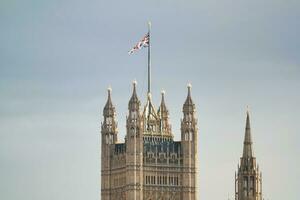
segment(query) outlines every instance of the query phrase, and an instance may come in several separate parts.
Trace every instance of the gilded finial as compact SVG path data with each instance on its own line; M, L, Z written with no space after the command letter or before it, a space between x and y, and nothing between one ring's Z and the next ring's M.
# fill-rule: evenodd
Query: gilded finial
M133 81L133 85L137 85L137 82L135 78Z
M107 90L110 94L112 91L112 89L110 85L109 85L107 89Z

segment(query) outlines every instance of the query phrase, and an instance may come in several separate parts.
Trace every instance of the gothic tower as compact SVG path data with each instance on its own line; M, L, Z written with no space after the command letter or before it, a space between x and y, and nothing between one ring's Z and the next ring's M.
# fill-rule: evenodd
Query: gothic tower
M244 141L243 150L243 154L240 160L240 165L238 166L238 170L235 176L235 200L262 200L262 175L256 162L256 159L253 154L253 145L251 133L249 112L247 110L246 124Z
M106 104L103 110L103 116L104 120L101 124L101 142L102 140L101 147L101 188L102 192L101 194L102 200L108 200L112 198L110 198L111 192L111 179L110 175L111 171L111 162L106 162L110 160L111 155L110 147L111 149L111 144L115 144L117 141L117 132L118 134L115 110L115 108L112 103L111 96L111 88L109 88L108 91L108 96Z
M142 185L143 181L142 167L143 161L143 142L142 125L142 121L140 113L140 107L141 103L137 96L136 89L136 83L134 80L133 85L133 91L132 95L128 104L129 115L127 117L127 121L126 128L127 126L126 145L126 166L127 176L126 183L128 187L128 191L126 195L126 199L138 200L143 199Z
M101 139L102 143L101 158L101 200L154 200L158 199L163 200L193 200L197 199L196 191L197 165L197 120L195 116L195 105L192 100L191 95L191 85L188 86L188 94L183 107L183 117L181 121L181 141L174 141L169 118L169 112L166 105L164 92L162 92L161 101L158 111L155 109L150 92L148 92L146 104L141 110L141 104L137 95L136 82L134 82L132 94L128 104L128 114L126 118L126 131L125 142L119 142L117 139L117 123L115 117L115 108L112 103L111 96L111 90L108 90L108 99L103 111L103 121L101 125Z
M181 136L183 156L183 164L182 183L185 187L183 188L182 195L182 199L187 200L197 199L196 191L197 191L196 175L197 169L197 134L198 130L197 125L197 120L195 116L195 105L192 100L191 95L191 86L189 83L188 88L188 92L187 97L183 106L183 118L181 121Z

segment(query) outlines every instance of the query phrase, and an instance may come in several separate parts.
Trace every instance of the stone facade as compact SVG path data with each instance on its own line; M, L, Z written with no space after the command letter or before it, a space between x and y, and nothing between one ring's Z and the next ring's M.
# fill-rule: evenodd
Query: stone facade
M181 121L181 141L174 141L170 123L169 122L169 113L165 103L165 97L163 92L162 95L161 103L157 112L151 101L151 94L148 92L147 103L141 111L141 104L136 92L136 84L134 81L133 86L133 92L128 105L128 114L126 124L126 135L124 143L118 143L118 132L115 111L111 98L111 90L108 90L108 99L103 111L103 121L101 125L101 200L195 200L197 199L197 139L198 135L197 120L195 114L195 105L192 100L191 95L191 85L188 86L188 94L183 107L183 117Z
M253 144L251 135L250 118L248 110L247 113L245 134L243 150L243 154L240 159L240 163L238 167L238 170L235 176L235 200L262 200L262 175L256 162L256 159L253 154Z

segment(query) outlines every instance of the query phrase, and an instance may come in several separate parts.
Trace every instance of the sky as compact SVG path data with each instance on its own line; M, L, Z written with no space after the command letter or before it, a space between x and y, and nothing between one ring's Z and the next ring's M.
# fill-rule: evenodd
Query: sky
M144 49L130 56L126 53L147 31L147 22L151 20L152 96L154 104L158 107L161 89L166 91L165 99L168 107L175 140L180 140L180 119L182 115L182 106L187 94L187 82L192 84L192 97L196 105L199 128L198 144L199 152L199 199L210 200L234 198L234 176L242 151L247 104L250 108L252 133L254 144L254 152L263 175L263 195L266 200L299 200L300 173L299 118L300 86L300 2L296 0L246 0L242 1L222 0L146 0L109 1L99 0L63 0L41 1L1 0L0 7L0 199L15 200L65 200L100 199L100 125L107 96L107 87L112 86L112 100L116 107L120 141L124 141L127 108L132 89L132 80L138 80L138 95L144 106L146 98L147 80L147 53Z

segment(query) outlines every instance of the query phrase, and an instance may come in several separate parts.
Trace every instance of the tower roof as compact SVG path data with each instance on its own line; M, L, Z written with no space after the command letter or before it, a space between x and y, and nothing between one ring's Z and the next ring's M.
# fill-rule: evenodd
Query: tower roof
M188 91L187 97L183 106L183 110L184 112L189 111L193 111L195 108L195 104L193 102L191 95L191 87L192 87L190 83L187 85Z
M252 142L253 144L251 135L250 118L249 111L247 111L246 123L245 132L244 142L243 151L243 157L253 157Z
M108 96L107 101L103 110L103 114L106 115L113 115L115 110L115 109L112 103L111 97L111 93L112 89L109 87L107 91L108 91Z
M164 117L168 115L168 111L165 103L165 97L164 99L165 93L165 91L162 91L161 94L161 102L160 106L158 110L158 112L161 117L164 116Z
M137 109L138 109L138 107L140 104L140 102L137 96L136 88L137 82L135 81L133 81L133 92L131 98L130 98L128 106L130 110Z

